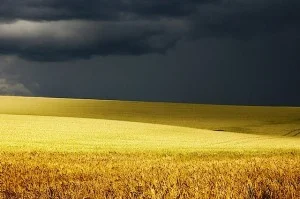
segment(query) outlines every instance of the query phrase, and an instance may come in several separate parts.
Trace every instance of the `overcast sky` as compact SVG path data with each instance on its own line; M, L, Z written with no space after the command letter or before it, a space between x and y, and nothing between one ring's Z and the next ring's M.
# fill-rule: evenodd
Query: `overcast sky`
M300 0L294 0L95 0L0 0L0 95L17 95L131 100L189 102L219 104L279 105L300 105Z

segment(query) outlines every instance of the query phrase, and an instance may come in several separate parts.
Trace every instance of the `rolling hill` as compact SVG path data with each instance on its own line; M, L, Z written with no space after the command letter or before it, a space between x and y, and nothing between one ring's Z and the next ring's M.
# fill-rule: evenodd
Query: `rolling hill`
M61 99L12 97L0 97L0 135L2 148L11 149L65 151L99 151L116 150L120 151L163 150L183 150L187 151L208 150L221 150L300 149L300 109L288 107L255 107L187 104L136 102L89 100Z

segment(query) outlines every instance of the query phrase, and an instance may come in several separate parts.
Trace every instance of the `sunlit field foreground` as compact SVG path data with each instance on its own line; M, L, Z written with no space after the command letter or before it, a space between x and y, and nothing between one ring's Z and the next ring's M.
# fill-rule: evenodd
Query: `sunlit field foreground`
M0 198L7 198L300 198L300 109L283 107L251 107L200 105L188 104L132 102L35 98L0 97Z

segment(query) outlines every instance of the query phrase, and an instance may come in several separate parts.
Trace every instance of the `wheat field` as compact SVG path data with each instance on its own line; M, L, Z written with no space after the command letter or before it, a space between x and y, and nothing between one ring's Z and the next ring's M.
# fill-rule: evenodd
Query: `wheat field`
M282 107L261 107L206 105L166 103L107 101L14 97L0 97L0 198L7 198L252 198L300 198L300 108Z

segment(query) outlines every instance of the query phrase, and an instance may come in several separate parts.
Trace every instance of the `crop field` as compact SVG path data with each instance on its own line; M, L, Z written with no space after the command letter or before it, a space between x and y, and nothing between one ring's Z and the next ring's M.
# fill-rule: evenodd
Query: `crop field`
M300 108L282 107L262 107L188 104L113 101L37 98L13 97L0 97L0 198L132 198L252 198L300 198Z

